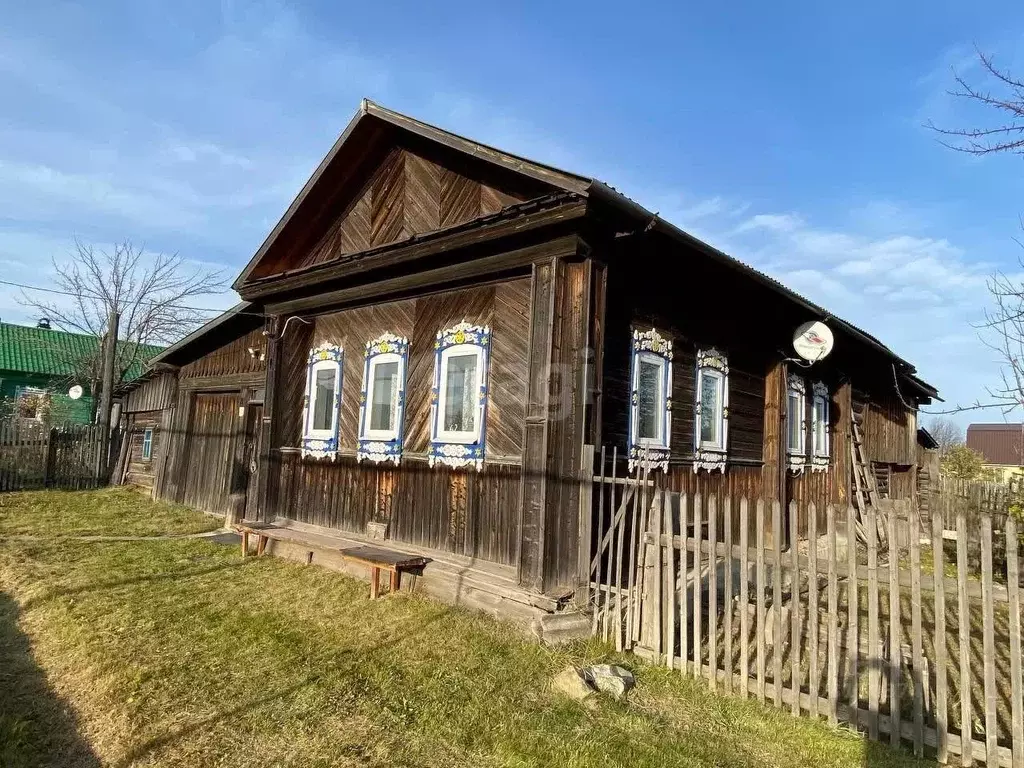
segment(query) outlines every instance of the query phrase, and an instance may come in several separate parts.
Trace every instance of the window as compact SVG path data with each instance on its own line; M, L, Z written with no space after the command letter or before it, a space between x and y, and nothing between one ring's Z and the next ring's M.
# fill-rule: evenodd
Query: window
M430 452L428 458L431 467L438 463L454 467L475 466L478 470L483 467L487 394L487 372L491 335L489 327L472 325L464 322L438 333L435 345L435 382L432 394L432 431Z
M811 458L813 471L823 471L828 468L830 456L830 399L827 386L822 382L816 382L813 386L811 434L812 440L812 454Z
M17 414L20 418L42 421L49 409L50 401L50 395L46 390L34 387L21 387L16 390L15 395Z
M670 452L671 421L672 357L672 344L655 329L644 331L634 330L632 345L631 383L629 437L629 465L632 472L641 462L646 462L653 468L667 469Z
M806 461L806 389L804 380L797 376L791 375L788 382L787 399L787 449L789 468L795 472L799 473L803 471Z
M409 344L407 339L388 333L366 343L363 388L360 404L358 461L366 459L376 462L390 461L398 464L402 454L405 383Z
M728 379L729 369L726 357L716 349L700 350L697 355L694 448L695 452L694 473L703 469L725 471L727 452L728 424Z
M151 428L146 428L143 434L142 449L142 459L145 461L151 461L152 457L153 429Z
M335 457L338 450L338 415L340 404L343 352L340 347L326 343L311 350L308 359L302 450L303 457Z

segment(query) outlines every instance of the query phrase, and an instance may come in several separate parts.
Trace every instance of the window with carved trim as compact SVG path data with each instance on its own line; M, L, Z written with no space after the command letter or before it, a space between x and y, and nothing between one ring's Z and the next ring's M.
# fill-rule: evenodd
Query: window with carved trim
M806 414L806 385L804 379L798 376L790 375L788 380L786 421L788 466L791 470L798 473L804 470L806 463L806 433L807 429Z
M643 462L651 468L667 469L670 452L671 426L672 356L672 342L664 337L655 328L643 331L634 330L632 343L630 408L629 417L629 466L631 472Z
M338 450L338 421L341 393L343 352L340 346L325 343L311 350L308 358L302 445L302 456L320 458L326 457L335 458Z
M366 343L363 387L360 403L359 438L357 460L399 463L402 453L406 374L409 345L408 339L388 333Z
M428 458L429 465L441 464L457 468L472 466L479 470L483 467L485 446L486 409L488 397L487 371L490 351L491 329L463 322L438 333L435 343L435 377L432 395L431 442Z
M812 447L811 454L812 470L823 471L828 468L830 457L830 398L827 386L822 382L815 382L812 387L811 430L811 439Z
M694 444L695 458L693 467L695 472L705 469L709 471L718 470L724 472L726 465L728 442L728 384L729 368L726 356L716 349L698 350L696 368L695 425Z

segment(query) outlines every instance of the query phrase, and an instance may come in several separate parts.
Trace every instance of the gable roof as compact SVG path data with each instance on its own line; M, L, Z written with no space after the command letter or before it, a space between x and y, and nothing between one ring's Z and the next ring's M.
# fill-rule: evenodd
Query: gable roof
M100 340L94 336L51 329L18 325L0 322L0 371L9 371L50 376L72 376L76 374L75 362L99 354ZM150 345L141 345L141 354L125 376L125 380L130 380L140 375L147 360L161 351L162 347Z
M603 202L628 217L644 224L647 230L656 230L676 241L694 249L755 281L796 304L817 318L830 324L892 360L894 380L898 376L917 397L940 399L937 390L918 377L914 366L899 356L873 335L842 319L790 289L770 276L694 237L596 178L571 172L484 144L386 108L364 98L355 115L233 284L235 290L240 290L255 268L268 253L324 175L339 159L342 149L362 127L373 123L393 126L466 155L550 186L552 192L565 192Z
M149 367L165 365L181 366L198 358L227 338L237 338L262 325L264 321L261 308L248 301L243 301L218 315L194 331L160 352L149 360Z
M992 424L972 424L967 427L966 446L984 455L986 463L1011 466L1024 466L1024 425L1017 423L996 423Z

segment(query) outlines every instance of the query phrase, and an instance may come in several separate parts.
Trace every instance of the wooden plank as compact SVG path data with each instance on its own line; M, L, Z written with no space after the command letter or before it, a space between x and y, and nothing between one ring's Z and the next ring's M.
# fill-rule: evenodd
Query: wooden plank
M669 669L673 669L675 662L676 611L676 582L675 547L664 547L663 551L667 560L667 567L665 571L665 614L662 622L665 628L664 650L666 658L666 664ZM661 513L664 525L670 535L674 534L672 515L672 507L668 490L663 488L661 495Z
M922 630L922 601L920 580L921 560L920 541L921 537L920 526L920 511L912 507L909 514L909 536L912 585L911 594L911 635L914 692L913 697L914 735L914 752L917 757L923 757L924 741L924 687L929 684L924 664Z
M798 506L796 500L790 500L789 505L789 539L791 598L790 602L791 620L789 641L790 665L790 687L795 693L801 690L801 657L802 653L800 607L801 600L798 544L799 518ZM795 716L800 716L799 696L794 696L791 701L791 713ZM781 635L776 638L776 648L782 650Z
M972 715L971 694L970 629L970 606L966 585L969 566L968 561L966 516L962 506L958 506L956 513L957 539L958 607L960 664L961 736L961 760L963 765L968 766L973 764Z
M700 545L703 538L703 512L702 495L698 493L694 495L693 518L694 541L698 546L694 554L693 607L693 662L695 666L695 676L700 677L702 664L702 624L703 620L702 603L702 557Z
M868 723L869 738L878 741L879 734L880 666L883 662L881 654L878 611L879 591L877 568L877 517L874 505L868 505L866 511L866 522L868 545L868 635L867 639L868 687L868 709L872 714Z
M615 643L617 651L621 652L624 646L623 631L623 611L622 596L623 586L622 582L624 547L625 523L626 519L625 513L617 524L616 553L616 566L614 583L616 590L616 609L613 617L616 630ZM614 482L617 466L617 448L613 448L613 458L612 473ZM622 504L627 505L628 501L624 500Z
M994 607L992 597L992 518L990 510L984 510L981 516L981 568L983 599L983 641L984 671L985 728L986 738L986 761L989 766L998 766L997 740L998 736L997 711L997 692L995 674L996 657L995 640Z
M890 733L890 742L893 747L899 747L900 735L902 662L901 641L901 614L899 576L899 548L897 534L897 508L895 506L888 515L889 575L889 696L890 716L895 724Z
M724 598L723 602L724 616L723 622L724 642L724 669L726 670L725 689L726 693L732 693L734 668L733 659L733 628L732 624L733 604L733 542L732 519L732 500L730 496L726 496L723 508L724 541L726 552L724 563Z
M749 567L748 555L749 517L748 501L745 497L740 500L739 512L740 516L740 591L739 595L740 627L740 679L746 681L749 676ZM740 696L745 699L748 694L748 688L745 682L740 686Z
M625 635L627 648L632 646L635 636L635 604L639 587L638 580L639 559L642 553L640 534L640 521L647 504L647 486L643 483L639 505L634 503L629 536L630 541L627 580L626 630ZM642 461L637 469L637 477L646 480L647 468L647 461Z
M711 495L708 506L708 541L712 548L710 554L708 568L709 591L708 604L708 639L709 653L708 660L710 689L714 691L717 687L717 677L715 673L718 664L717 655L718 609L717 580L718 562L715 546L717 542L717 527L718 507L716 495Z
M1006 572L1009 597L1008 615L1010 638L1011 704L1011 723L1013 768L1024 768L1024 710L1022 710L1022 675L1019 585L1019 571L1017 523L1013 515L1008 515L1005 524L1006 550Z
M577 566L578 572L577 586L580 598L586 604L590 604L591 558L590 551L593 539L592 531L593 517L593 483L595 447L586 443L582 450L582 472L579 483L578 542ZM470 531L475 530L475 525L471 527L467 524L467 544Z
M837 539L835 509L830 503L826 508L827 520L828 554L828 606L827 673L828 677L827 694L829 702L828 713L829 722L834 726L838 721L839 681L839 657L840 651L838 617L839 612L838 601L838 572Z
M937 736L937 761L941 764L946 764L948 760L947 668L946 638L945 579L937 578L934 585L934 634L933 638L934 656L932 662L936 675L934 714ZM942 510L932 510L932 539L933 569L936 574L944 574L944 526L943 517L948 508L948 498L944 494Z
M756 597L757 601L756 616L756 634L755 638L757 653L757 699L764 702L766 691L765 626L765 595L766 581L764 528L765 524L765 504L763 499L758 499L756 505Z
M593 566L594 581L599 584L603 583L602 565L604 530L604 505L606 490L604 482L606 462L606 448L602 445L600 453L600 459L599 478L597 482L598 496L597 550L595 554L595 562ZM603 594L599 593L593 597L592 635L597 636L598 632L599 616L603 608L602 601L610 599L610 591Z
M809 560L808 581L808 620L809 686L811 707L810 715L817 720L818 714L819 672L820 674L818 653L820 618L819 608L817 551L818 547L817 528L817 509L813 502L808 505L808 556Z
M661 626L665 623L662 611L664 606L662 589L664 576L662 565L664 549L661 540L663 516L658 497L665 495L660 491L655 491L655 497L652 501L656 508L653 516L652 527L656 537L652 548L642 542L639 546L645 549L653 549L652 596L646 601L645 618L650 630L645 638L648 643L652 643L655 654L655 664L659 663L662 650L663 631ZM638 579L641 583L646 579L646 574L639 574ZM642 589L639 584L637 589ZM637 593L642 596L642 591Z
M782 680L783 664L782 656L783 638L782 603L782 511L780 502L776 500L772 502L773 575L774 641L773 646L773 683L775 687L774 700L775 706L781 708L783 684Z
M684 547L680 551L680 580L681 584L680 595L680 649L681 673L685 675L690 668L689 663L689 638L690 634L689 619L689 585L688 548ZM680 534L684 542L688 541L689 533L688 529L689 521L689 496L683 492L680 496Z

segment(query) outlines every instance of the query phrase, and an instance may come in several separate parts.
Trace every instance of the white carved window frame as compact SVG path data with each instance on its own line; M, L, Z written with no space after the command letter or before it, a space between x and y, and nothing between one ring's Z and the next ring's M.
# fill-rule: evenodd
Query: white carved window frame
M435 375L432 393L431 436L428 464L433 467L436 463L456 468L474 466L478 471L483 469L486 434L486 412L489 395L488 384L488 368L491 340L491 329L487 326L473 325L465 321L437 333L435 344ZM448 367L451 359L472 354L476 359L476 370L473 389L476 393L476 399L474 424L472 430L447 430L443 428L445 410L448 400Z
M698 350L696 361L694 446L695 456L693 467L695 473L703 469L710 471L718 470L724 473L727 461L728 443L729 389L728 383L729 371L727 357L717 349ZM717 397L717 411L714 416L718 439L714 441L706 441L702 439L702 416L707 404L703 402L703 384L706 377L715 381Z
M628 430L629 470L634 471L641 463L645 463L652 469L667 471L671 445L672 388L673 383L672 362L673 356L672 341L664 336L657 329L633 330L631 353L630 405ZM653 364L659 368L660 387L656 407L658 437L653 438L639 438L640 405L639 400L639 376L641 362Z
M367 460L378 462L388 461L398 464L403 451L404 433L404 413L405 409L409 343L407 339L388 332L366 343L362 392L360 400L360 407L357 461ZM397 363L396 387L392 394L392 411L393 427L385 430L371 429L373 404L372 399L379 366L389 363Z
M790 470L798 474L803 472L807 461L807 414L806 381L801 377L792 374L788 377L786 403L786 435L788 466ZM799 428L795 433L792 428L794 418L799 420ZM793 445L792 438L795 434L797 438L797 444ZM797 403L795 412L791 405L795 399Z
M343 371L343 351L340 346L324 343L310 351L307 363L307 377L304 400L303 434L302 439L302 455L317 458L328 457L335 458L338 450L338 430ZM335 372L329 412L331 418L330 427L326 429L314 429L313 424L319 394L316 387L317 372L327 370Z
M830 460L831 436L830 432L831 424L831 400L828 388L823 382L819 381L812 384L811 433L812 449L811 453L812 471L824 471L828 468Z

